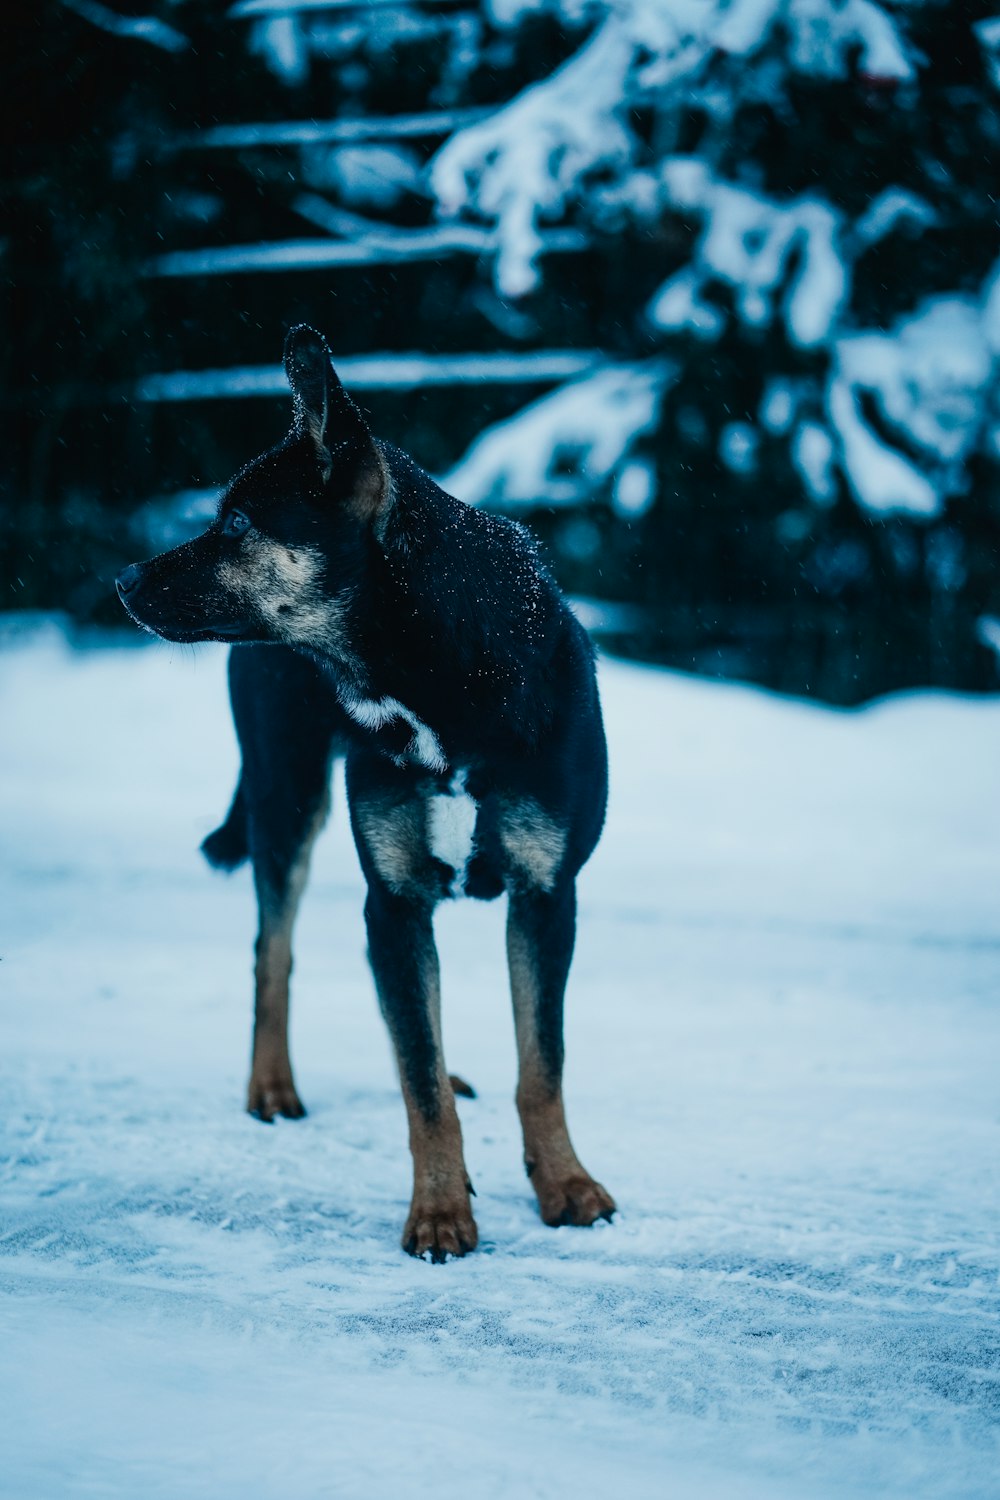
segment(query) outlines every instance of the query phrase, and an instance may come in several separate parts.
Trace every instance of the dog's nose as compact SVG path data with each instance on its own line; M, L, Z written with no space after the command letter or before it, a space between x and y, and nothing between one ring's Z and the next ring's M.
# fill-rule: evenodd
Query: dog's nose
M119 596L123 601L130 595L134 593L142 579L142 569L137 563L128 566L121 572L116 580L116 586Z

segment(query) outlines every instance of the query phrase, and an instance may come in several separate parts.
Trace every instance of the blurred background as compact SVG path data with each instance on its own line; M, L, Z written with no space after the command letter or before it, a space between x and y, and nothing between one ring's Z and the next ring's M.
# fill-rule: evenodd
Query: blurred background
M1000 19L974 0L590 0L49 0L4 8L3 320L0 607L117 624L116 570L200 530L230 473L285 432L290 405L278 358L287 325L306 320L327 333L343 377L381 434L399 443L464 500L515 514L540 535L550 564L606 647L632 657L848 705L913 684L995 690L1000 656L1000 247L996 206Z

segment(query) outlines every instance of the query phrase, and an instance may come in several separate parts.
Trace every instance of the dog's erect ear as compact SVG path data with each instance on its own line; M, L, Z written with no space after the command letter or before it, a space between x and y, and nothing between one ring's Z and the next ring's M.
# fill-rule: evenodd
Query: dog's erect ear
M334 368L329 348L323 335L303 323L290 329L285 340L284 366L293 394L295 431L308 436L314 445L324 485L329 482L334 471L343 463L353 472L352 497L368 518L375 519L388 497L388 478L380 455L362 415L345 390Z
M323 336L305 324L290 328L286 338L284 352L284 367L293 393L295 430L310 436L316 447L321 466L329 477L330 451L339 442L357 438L368 433L358 411L344 389L334 369L329 348Z

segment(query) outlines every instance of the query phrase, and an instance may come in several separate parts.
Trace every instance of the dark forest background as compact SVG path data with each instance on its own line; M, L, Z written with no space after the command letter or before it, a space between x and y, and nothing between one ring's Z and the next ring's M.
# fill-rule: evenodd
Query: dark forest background
M668 1L328 3L50 2L4 8L0 588L3 609L63 610L79 621L118 622L114 573L199 527L231 472L283 433L290 413L277 367L285 327L306 320L324 330L372 424L470 500L515 512L541 535L550 563L611 650L847 705L910 684L996 689L1000 637L1000 442L997 169L1000 26L976 3L780 0L681 7Z

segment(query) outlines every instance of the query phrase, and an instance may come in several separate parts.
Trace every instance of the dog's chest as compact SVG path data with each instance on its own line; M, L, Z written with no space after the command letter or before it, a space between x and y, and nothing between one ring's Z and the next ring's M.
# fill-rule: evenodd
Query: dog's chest
M466 788L466 772L462 769L452 777L446 791L432 794L427 799L427 843L431 854L455 872L451 885L453 895L463 894L469 861L473 853L478 804Z

